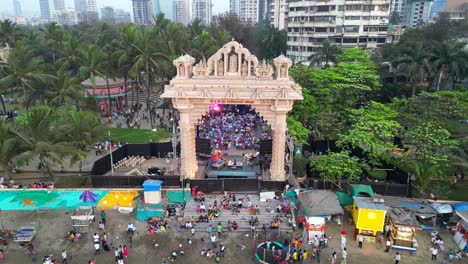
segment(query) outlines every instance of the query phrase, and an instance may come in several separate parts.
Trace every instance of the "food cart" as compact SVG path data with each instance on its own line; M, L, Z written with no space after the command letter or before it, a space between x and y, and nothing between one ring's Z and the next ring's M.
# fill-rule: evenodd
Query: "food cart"
M301 191L297 197L298 219L301 218L305 219L304 225L305 225L306 234L308 237L309 243L313 243L313 239L316 234L319 238L323 236L326 228L326 219L330 220L334 216L339 215L343 215L344 212L335 193L324 190L314 190L312 191Z
M365 242L370 243L375 243L376 240L375 237L378 231L383 231L385 221L385 217L387 212L387 208L384 204L384 199L380 196L375 196L371 198L369 197L353 197L354 201L352 212L352 216L356 227L355 232L355 237L356 239L358 234L364 234Z
M460 219L457 223L457 224L454 230L451 231L454 233L454 238L455 242L459 248L460 249L468 252L468 211L464 211L458 210L457 209L456 214Z
M326 226L325 219L324 217L305 217L306 221L305 226L308 233L309 240L309 244L313 241L312 239L317 235L318 238L322 237L325 231Z
M23 243L28 243L33 241L35 237L36 233L36 228L32 226L22 226L24 227L20 227L18 231L14 234L13 240L16 242Z
M79 206L71 217L73 224L74 229L76 232L83 233L88 233L89 231L89 226L95 219L94 211L94 207L92 206Z
M392 228L391 235L394 245L410 249L411 248L417 248L418 244L416 238L416 230L422 230L418 226L419 224L412 212L403 208L391 208L388 212L390 221Z

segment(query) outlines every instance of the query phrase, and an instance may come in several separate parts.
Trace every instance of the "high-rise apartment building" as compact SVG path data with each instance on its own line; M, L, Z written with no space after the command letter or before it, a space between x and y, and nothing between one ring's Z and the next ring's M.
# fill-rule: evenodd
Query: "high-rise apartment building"
M260 7L260 0L239 0L239 11L238 15L240 19L242 22L256 24L259 20L260 15L259 11Z
M132 0L133 12L134 17L134 21L136 24L145 25L150 25L153 20L153 13L154 9L153 8L152 1L150 0Z
M41 17L42 18L49 21L51 20L51 7L50 9L51 4L49 0L39 0L40 9Z
M448 15L450 20L459 20L468 19L468 3L464 0L447 0L446 6L445 7L445 11Z
M212 12L212 4L211 0L193 0L192 7L192 17L193 19L198 18L201 20L202 24L207 25L211 24Z
M13 0L14 15L17 16L21 16L22 14L22 10L21 5L19 1L20 0Z
M97 7L96 0L87 0L87 10L90 11L97 12Z
M437 14L444 11L446 6L447 0L434 0L430 8L429 15L429 19L433 19Z
M391 5L391 12L395 12L399 14L400 17L402 17L403 8L405 4L406 0L392 0Z
M87 0L74 0L75 11L78 12L82 12L87 10Z
M433 0L406 0L406 1L402 10L403 24L409 27L414 28L423 25L429 21L429 16L431 5Z
M336 45L344 48L349 47L376 48L378 45L385 44L387 40L387 33L390 11L390 0L353 1L345 0L315 1L303 0L289 0L288 7L289 9L287 27L288 31L287 50L287 55L291 58L298 62L304 62L327 40Z
M101 20L103 20L107 22L114 23L115 21L115 11L113 7L109 6L104 6L106 7L101 8Z
M54 10L61 10L65 9L65 0L54 0Z
M270 19L267 17L269 2L270 0L230 0L229 11L231 13L238 15L240 20L246 23L251 23L255 24L266 19Z
M239 15L239 1L241 0L230 0L229 5L229 12L235 14Z
M99 15L97 11L97 9L96 0L74 0L75 10L77 14L79 22L80 21L90 21L97 20L99 19Z
M190 0L177 0L176 5L176 22L186 25L190 23L189 1Z
M126 24L131 23L131 13L121 9L115 9L114 13L115 23L120 24Z
M163 13L165 17L166 18L170 20L175 22L177 18L177 0L156 0L159 6L159 13Z
M267 3L267 9L266 18L272 26L281 30L285 29L287 28L288 12L289 10L288 5L288 1L286 0L268 0Z
M52 14L53 18L53 21L59 25L63 26L66 25L74 25L78 24L78 17L76 11L73 9L63 9L61 10L54 10Z

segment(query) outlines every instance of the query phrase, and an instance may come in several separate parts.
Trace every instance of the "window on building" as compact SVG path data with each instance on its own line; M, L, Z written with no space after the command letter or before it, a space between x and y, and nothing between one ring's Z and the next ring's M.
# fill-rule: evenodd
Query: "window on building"
M318 6L317 8L317 12L328 12L330 10L330 6Z
M387 31L387 27L379 27L378 30L381 31Z
M316 27L315 30L315 32L327 32L327 28L325 27Z
M355 33L359 32L359 26L345 26L344 28L344 32L349 33Z
M360 11L362 9L362 5L346 5L346 8L344 8L348 11Z
M359 43L366 43L367 42L367 38L359 38Z
M357 40L359 39L355 38L343 38L343 43L357 43Z
M344 5L339 5L338 11L339 10L340 11L344 11Z
M380 43L385 43L386 41L386 39L384 38L378 38L377 42Z
M335 28L331 27L329 28L329 32L335 32Z

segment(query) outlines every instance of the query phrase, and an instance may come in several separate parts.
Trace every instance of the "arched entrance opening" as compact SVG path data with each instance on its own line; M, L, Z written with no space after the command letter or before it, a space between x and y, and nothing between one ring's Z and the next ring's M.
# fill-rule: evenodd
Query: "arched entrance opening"
M289 77L288 70L293 64L288 58L282 55L273 60L274 67L264 61L259 63L258 59L239 43L233 40L225 45L207 60L202 60L195 65L195 59L188 55L181 56L173 62L177 70L177 75L165 88L162 98L171 98L174 108L178 110L180 118L179 122L181 151L180 158L180 175L182 179L195 179L198 169L198 164L196 156L196 126L200 119L213 104L228 105L251 105L271 127L272 147L271 163L269 169L269 176L263 180L285 181L285 167L286 115L292 108L294 100L302 100L302 88Z
M263 118L251 105L225 104L213 103L210 107L208 112L199 120L196 126L196 138L198 165L197 178L256 178L260 176L263 178L269 175L269 168L271 161L271 150L272 143L271 128Z

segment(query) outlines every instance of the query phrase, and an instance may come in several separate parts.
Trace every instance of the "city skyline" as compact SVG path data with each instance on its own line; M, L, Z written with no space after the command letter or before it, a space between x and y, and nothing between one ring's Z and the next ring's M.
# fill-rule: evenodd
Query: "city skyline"
M116 9L122 9L128 12L132 12L132 0L96 0L97 4L97 8L99 11L106 6L110 6ZM40 17L39 0L17 0L21 3L22 11L23 15L27 17ZM220 13L229 12L229 0L216 0L212 1L213 5L212 13L215 15ZM0 17L10 16L14 16L14 12L13 1L9 0L11 1L6 1L6 5L2 6L0 10ZM65 8L69 8L74 9L74 0L65 0ZM194 0L190 0L190 8L192 1Z

